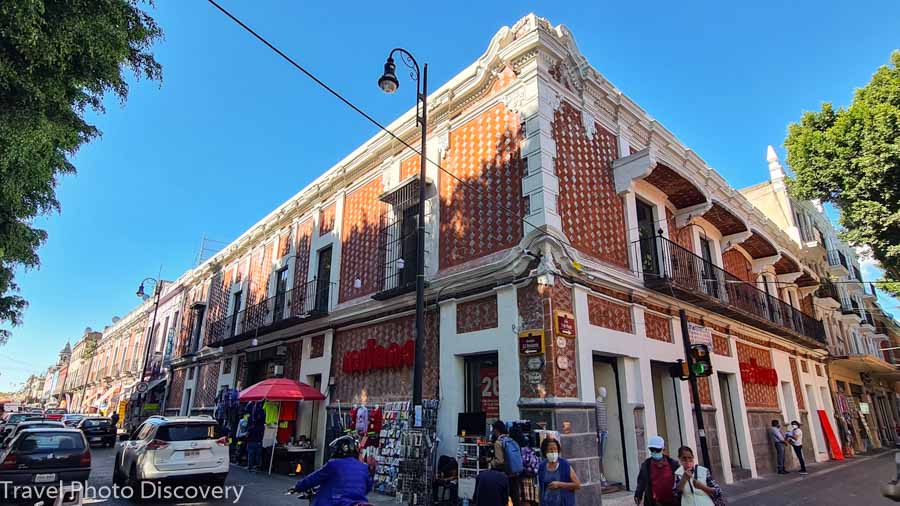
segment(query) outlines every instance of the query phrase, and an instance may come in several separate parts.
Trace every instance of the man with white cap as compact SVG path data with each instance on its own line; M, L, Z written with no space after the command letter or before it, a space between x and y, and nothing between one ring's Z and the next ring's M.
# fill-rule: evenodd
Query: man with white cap
M663 438L657 435L649 438L648 447L651 456L642 463L638 477L634 498L636 504L644 506L676 506L678 502L674 494L675 472L679 467L679 462L664 454L665 442Z

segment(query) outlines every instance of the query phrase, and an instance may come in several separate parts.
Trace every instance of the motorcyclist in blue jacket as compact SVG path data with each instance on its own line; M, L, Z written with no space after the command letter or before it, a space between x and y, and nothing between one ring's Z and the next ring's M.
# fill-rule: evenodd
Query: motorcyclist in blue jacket
M359 460L359 448L354 438L348 435L337 438L330 444L331 454L330 460L321 468L297 482L293 489L301 492L309 490L315 487L319 487L310 506L354 506L368 503L366 494L372 490L373 481L369 471L369 466Z

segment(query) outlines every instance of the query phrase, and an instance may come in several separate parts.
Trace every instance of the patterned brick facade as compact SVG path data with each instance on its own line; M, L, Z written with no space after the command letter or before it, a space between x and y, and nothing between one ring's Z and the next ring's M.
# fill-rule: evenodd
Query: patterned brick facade
M708 377L702 377L698 379L698 389L702 407L703 406L712 406L712 396L711 391L710 382ZM697 404L694 401L693 393L691 392L692 404Z
M815 315L813 299L812 293L800 299L801 311L808 315Z
M670 319L667 317L660 316L653 313L645 312L644 317L646 329L646 334L648 338L671 343L673 339L671 330Z
M594 124L595 133L590 138L584 127L581 114L575 107L564 101L555 114L552 128L557 154L554 167L559 181L559 193L557 205L564 233L574 247L602 261L628 269L627 236L623 201L616 193L613 179L612 162L619 157L616 136L599 124Z
M498 104L450 133L450 146L443 162L443 168L467 184L461 183L447 174L440 174L440 220L439 265L441 270L516 246L523 234L522 220L526 212L526 200L522 195L522 182L525 166L519 150L520 136L519 115Z
M284 377L289 379L300 380L300 372L302 356L302 341L298 340L287 344L287 352L285 357L284 370Z
M234 274L234 269L230 268L224 272L220 271L213 276L210 290L209 305L207 311L207 318L206 335L204 339L204 344L208 344L219 337L214 334L218 327L215 323L227 316L229 291L231 286Z
M420 158L418 154L416 154L401 161L399 179L402 181L411 176L419 174L420 168ZM414 142L413 145L417 145Z
M573 298L572 289L560 282L551 287L540 286L533 282L517 289L517 306L520 320L525 329L543 329L545 338L544 366L538 371L529 370L526 357L520 356L520 396L527 398L544 398L549 396L564 397L574 397L578 395L576 351L578 338L562 337L565 346L559 347L553 321L555 311L573 312ZM538 373L539 381L533 381L528 373ZM561 364L567 366L562 369Z
M724 356L731 356L731 349L729 343L728 337L717 333L713 333L712 336L713 341L713 345L712 349L713 353Z
M588 303L589 321L593 325L629 333L633 333L633 321L630 307L616 303L604 298L588 295Z
M745 403L747 407L760 408L778 408L777 387L755 383L749 383L742 377L744 393ZM748 363L751 358L755 359L758 366L766 368L773 368L771 352L768 350L748 345L738 341L736 344L738 359L739 363Z
M292 239L293 229L289 228L281 232L279 236L278 241L277 258L280 259L286 256L290 253Z
M171 410L180 409L182 403L186 371L183 367L182 369L173 370L172 377L171 386L170 386L165 408Z
M456 330L457 334L471 332L488 329L496 328L498 324L498 305L496 294L491 296L458 304L456 308Z
M378 198L383 191L382 179L377 177L346 196L344 206L341 235L342 235L341 270L339 293L339 303L375 293L379 289L384 273L380 271L381 263L378 256L380 251L379 244L380 221L382 205ZM354 279L360 279L360 288L354 288Z
M304 283L307 281L310 262L310 253L313 225L313 219L308 219L298 224L296 231L295 261L293 285L293 289L303 290ZM300 314L304 302L303 297L297 296L300 294L296 290L291 298L291 310L292 314Z
M722 258L725 270L741 280L750 283L754 282L751 263L742 253L734 249L729 249L722 254Z
M670 209L666 208L666 217L669 234L670 239L675 243L693 253L694 251L693 238L690 225L680 228L676 228L676 221L673 213Z
M332 402L349 403L367 402L371 404L402 400L408 400L412 390L412 367L404 367L396 369L375 369L365 372L344 373L342 369L342 361L345 353L365 348L368 339L374 339L378 345L385 346L394 343L401 344L414 337L415 320L413 316L407 316L375 324L336 332L334 340L331 370L336 377L336 386ZM428 312L426 316L424 351L423 384L423 398L427 399L438 398L438 358L439 348L437 318L436 312Z
M192 404L194 408L212 408L215 404L215 397L217 393L217 389L220 366L220 361L215 361L202 364L199 368L197 379L195 399Z
M805 410L805 404L802 392L802 388L800 380L799 375L797 364L797 360L793 357L789 357L790 366L797 405L800 410Z
M325 335L319 335L313 336L310 340L310 358L319 358L324 356L325 339Z
M319 235L322 236L334 230L336 215L336 205L332 203L326 207L320 210L319 221Z

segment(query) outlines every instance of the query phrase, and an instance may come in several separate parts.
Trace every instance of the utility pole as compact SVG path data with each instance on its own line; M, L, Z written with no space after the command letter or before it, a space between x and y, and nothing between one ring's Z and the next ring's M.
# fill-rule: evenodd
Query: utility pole
M694 363L691 352L691 346L688 322L685 310L681 309L679 313L683 344L686 361L690 372L689 380L694 403L694 409L696 421L700 442L701 455L703 459L702 464L708 468L710 467L710 459L702 412L702 404L700 400L697 378L693 368Z

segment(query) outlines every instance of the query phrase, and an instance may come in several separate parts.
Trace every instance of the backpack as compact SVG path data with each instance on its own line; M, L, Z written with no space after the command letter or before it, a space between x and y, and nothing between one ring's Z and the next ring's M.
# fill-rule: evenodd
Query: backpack
M528 476L537 476L540 464L540 460L534 450L531 448L526 447L521 449L521 453L524 471L522 472Z
M507 436L502 438L502 444L507 473L513 475L521 475L524 469L521 449L516 441Z

